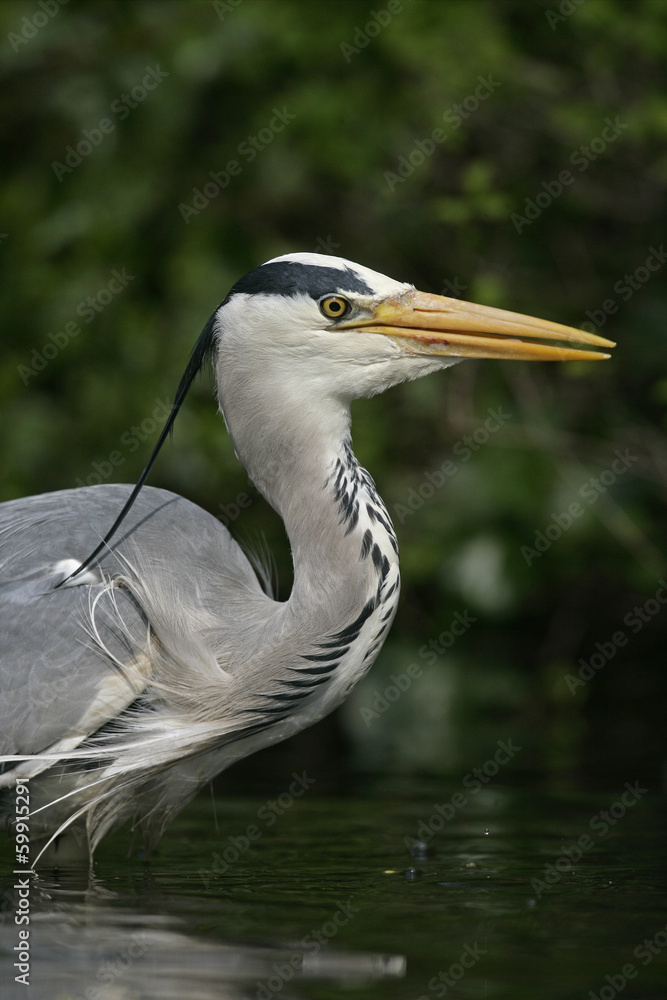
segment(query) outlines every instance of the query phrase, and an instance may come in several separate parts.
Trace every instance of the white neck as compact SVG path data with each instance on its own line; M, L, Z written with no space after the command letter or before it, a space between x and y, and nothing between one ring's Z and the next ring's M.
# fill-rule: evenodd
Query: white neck
M221 407L237 453L256 486L282 518L291 544L294 567L294 587L289 602L303 614L327 611L327 617L340 621L366 602L378 586L378 571L368 553L362 555L365 534L369 529L382 555L397 563L393 530L388 515L367 473L361 469L351 451L349 406L340 400L288 384L285 380L266 378L270 385L259 386L244 379L231 362L221 366L220 391ZM293 392L298 391L298 405L294 398Z

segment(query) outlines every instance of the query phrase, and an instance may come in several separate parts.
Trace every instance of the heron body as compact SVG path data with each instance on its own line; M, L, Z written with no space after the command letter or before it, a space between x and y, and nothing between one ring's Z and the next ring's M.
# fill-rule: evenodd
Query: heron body
M130 494L130 486L105 485L41 495L0 504L0 784L11 791L18 777L31 778L31 835L48 841L70 828L85 831L84 843L91 851L108 829L129 819L139 823L149 844L154 844L171 818L205 782L236 760L313 724L340 704L373 664L394 618L399 594L398 546L390 518L372 480L353 455L350 433L350 402L448 366L466 357L514 357L539 360L603 357L600 353L535 342L547 339L608 347L610 341L554 324L416 292L413 287L342 259L313 254L290 254L257 267L237 283L206 326L193 355L196 368L209 352L215 363L220 407L236 451L256 486L283 519L292 550L295 580L288 601L275 600L258 570L217 519L180 496L145 486L114 536L82 571L74 573L105 533ZM12 821L8 793L5 816Z

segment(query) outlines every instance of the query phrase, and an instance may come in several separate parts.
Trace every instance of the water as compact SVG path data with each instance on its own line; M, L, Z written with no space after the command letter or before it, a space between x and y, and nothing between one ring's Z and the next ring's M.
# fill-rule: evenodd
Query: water
M93 870L44 871L29 878L30 987L14 984L13 949L18 942L12 855L6 849L0 858L4 894L0 932L0 996L59 1000L119 1000L321 998L336 1000L461 997L557 1000L598 997L602 1000L667 997L667 916L664 860L665 798L623 781L602 793L548 792L535 786L462 788L460 782L403 782L369 785L358 798L331 799L309 792L291 799L218 799L216 833L210 797L195 800L169 830L149 863L127 856L128 838L118 834L102 844Z

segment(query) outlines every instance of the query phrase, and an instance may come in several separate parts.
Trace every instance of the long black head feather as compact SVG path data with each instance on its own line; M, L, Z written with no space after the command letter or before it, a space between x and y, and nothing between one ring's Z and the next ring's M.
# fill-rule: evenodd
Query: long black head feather
M193 349L175 395L171 411L155 446L137 482L115 521L95 549L78 567L73 573L56 586L61 586L81 573L108 545L131 508L144 484L167 437L172 430L175 419L189 388L205 362L212 353L215 341L215 322L218 311L233 295L240 293L252 294L259 293L287 296L307 295L316 299L329 292L341 290L369 294L372 290L362 277L350 267L342 268L308 264L299 261L275 260L256 267L238 281L206 324Z
M137 482L116 519L94 551L81 563L75 571L56 586L60 586L74 578L90 565L103 549L107 547L134 503L149 474L158 455L167 437L173 429L173 425L180 408L195 378L212 354L215 342L215 322L218 310L216 309L201 333L191 353L184 373L179 383L171 410L156 444Z

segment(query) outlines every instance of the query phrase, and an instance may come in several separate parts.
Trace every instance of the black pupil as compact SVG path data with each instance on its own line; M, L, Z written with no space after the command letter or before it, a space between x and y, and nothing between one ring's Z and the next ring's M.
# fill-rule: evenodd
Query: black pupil
M337 301L331 301L329 305L330 311L335 312L339 312L342 308L342 304Z

